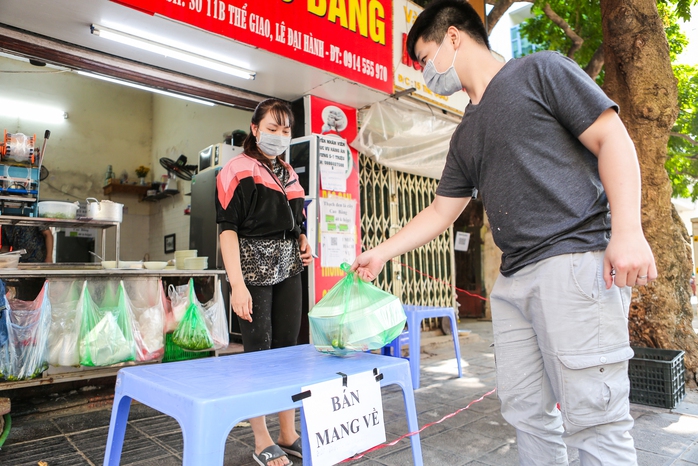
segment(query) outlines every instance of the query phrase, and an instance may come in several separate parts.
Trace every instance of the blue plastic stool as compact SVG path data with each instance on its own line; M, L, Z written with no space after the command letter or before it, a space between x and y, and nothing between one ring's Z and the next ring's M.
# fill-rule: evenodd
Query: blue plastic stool
M455 310L451 307L439 307L408 305L403 305L407 320L408 329L402 333L394 340L382 349L382 354L397 357L401 357L401 349L405 344L409 344L409 361L412 379L412 384L415 390L420 387L420 355L421 333L421 321L426 318L439 317L446 317L450 318L454 346L456 359L458 367L458 377L462 377L461 359Z
M231 430L240 421L293 408L301 408L301 433L304 452L311 452L301 400L294 403L292 396L301 392L301 388L338 377L337 372L352 375L376 369L384 375L380 386L398 384L403 392L408 428L411 433L419 430L408 361L385 356L361 352L345 357L336 357L317 352L311 344L229 356L123 368L118 373L104 461L104 465L117 466L120 460L131 401L136 400L176 419L183 432L183 466L223 466L226 440ZM416 466L423 466L419 433L411 437L413 459ZM312 465L311 455L307 453L302 462L307 465Z

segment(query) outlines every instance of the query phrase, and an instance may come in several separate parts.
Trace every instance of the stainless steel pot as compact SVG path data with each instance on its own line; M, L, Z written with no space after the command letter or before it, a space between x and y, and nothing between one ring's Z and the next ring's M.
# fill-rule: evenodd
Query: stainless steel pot
M87 217L98 220L122 222L123 216L123 204L117 203L107 200L98 201L96 198L87 198Z

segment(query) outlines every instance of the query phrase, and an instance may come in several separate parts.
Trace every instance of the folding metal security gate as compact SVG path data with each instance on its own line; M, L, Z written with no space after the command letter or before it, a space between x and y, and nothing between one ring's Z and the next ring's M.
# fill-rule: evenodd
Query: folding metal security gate
M363 251L369 249L381 243L393 235L422 210L433 201L438 181L433 179L399 172L381 166L365 155L361 154L359 159L360 167L360 187L362 238ZM453 289L454 282L452 240L453 231L450 229L426 245L388 262L375 282L377 286L398 296L404 304L410 304L451 307L456 305ZM438 327L437 319L425 325L430 328Z

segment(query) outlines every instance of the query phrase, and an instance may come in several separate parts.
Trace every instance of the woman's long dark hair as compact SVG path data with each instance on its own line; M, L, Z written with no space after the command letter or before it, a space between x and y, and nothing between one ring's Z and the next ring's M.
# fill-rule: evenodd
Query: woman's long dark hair
M251 124L257 125L259 130L259 125L261 121L270 112L277 125L293 127L293 115L291 109L287 103L278 99L270 98L259 103L255 109L251 120ZM273 162L259 150L255 136L250 127L250 131L243 143L244 153L249 156L265 164L271 169Z

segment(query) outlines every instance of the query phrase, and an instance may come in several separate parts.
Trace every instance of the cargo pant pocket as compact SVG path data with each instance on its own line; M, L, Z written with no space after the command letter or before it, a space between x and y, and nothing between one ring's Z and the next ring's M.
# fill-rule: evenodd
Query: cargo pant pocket
M634 354L629 346L616 349L586 353L581 355L558 354L560 374L562 400L560 400L567 431L573 433L584 428L616 421L627 415L628 411L629 382L627 373L628 361Z

